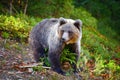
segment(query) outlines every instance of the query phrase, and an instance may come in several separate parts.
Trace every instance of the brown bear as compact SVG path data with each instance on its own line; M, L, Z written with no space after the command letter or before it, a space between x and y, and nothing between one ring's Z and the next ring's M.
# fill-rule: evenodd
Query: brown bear
M76 54L76 62L78 61L80 52L81 42L82 34L82 30L81 25L82 27L82 21L80 20L76 20L61 18L52 18L48 19L45 19L43 20L35 26L32 30L30 34L29 41L32 47L34 53L34 57L37 63L39 60L39 59L45 56L45 50L47 47L48 51L48 56L51 66L52 70L56 71L56 72L64 75L66 73L61 69L60 58L61 54L65 46L68 45L70 46L74 54L75 52ZM76 65L76 64L74 64L73 68L75 73L77 68Z

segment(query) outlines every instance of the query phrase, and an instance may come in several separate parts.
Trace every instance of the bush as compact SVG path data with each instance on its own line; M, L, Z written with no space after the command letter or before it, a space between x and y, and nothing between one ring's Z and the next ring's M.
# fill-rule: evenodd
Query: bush
M2 34L0 35L4 38L8 38L13 39L20 41L25 41L28 37L28 36L33 24L34 24L35 26L36 22L34 18L30 18L26 16L25 16L21 15L20 17L20 14L19 17L8 16L0 15L1 20L0 21L0 31ZM21 16L23 16L22 18Z
M106 72L109 76L109 80L110 79L114 76L117 75L116 78L118 78L118 73L120 72L120 68L119 66L120 64L115 62L116 60L113 59L118 59L120 58L119 54L120 56L120 53L115 51L115 50L117 46L117 44L112 41L114 40L109 40L109 39L98 32L95 28L91 27L84 27L83 30L82 46L82 51L81 56L79 62L79 66L84 68L84 70L88 70L87 66L86 65L89 61L93 61L95 65L93 68L94 70L93 72L95 76L101 76L101 74L106 74ZM92 63L88 65L93 65L93 63ZM117 62L119 62L118 60ZM115 77L114 78L115 80Z

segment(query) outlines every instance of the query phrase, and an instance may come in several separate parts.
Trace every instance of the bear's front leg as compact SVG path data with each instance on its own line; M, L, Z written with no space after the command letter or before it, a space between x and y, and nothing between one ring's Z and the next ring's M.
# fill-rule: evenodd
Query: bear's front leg
M50 49L48 53L49 61L50 61L52 70L60 74L65 75L65 72L62 71L60 61L60 53L61 55L60 51L54 50L54 51L53 53Z
M73 49L73 51L76 55L75 54L76 59L75 63L76 61L76 64L74 64L72 65L75 73L78 72L77 68L77 62L78 62L80 55L80 42L79 42L77 43L76 43L72 45Z
M34 53L34 58L36 62L39 62L40 61L40 57L41 59L45 57L45 51L43 47L41 46L38 47L37 45L37 47L33 49Z

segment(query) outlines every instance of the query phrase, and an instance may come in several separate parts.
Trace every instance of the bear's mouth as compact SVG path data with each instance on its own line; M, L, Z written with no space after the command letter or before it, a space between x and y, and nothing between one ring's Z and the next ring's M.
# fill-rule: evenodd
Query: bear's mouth
M73 43L71 39L63 42L66 44L70 44Z
M72 36L69 40L61 39L61 42L66 44L69 45L67 44L72 44L77 42L77 38L75 37L73 38Z
M70 40L61 39L61 41L62 43L67 44Z
M73 38L69 39L69 40L64 43L66 44L72 44L77 42L77 38Z
M74 38L71 38L67 40L63 38L62 37L61 42L67 44L73 43L76 42L72 39Z

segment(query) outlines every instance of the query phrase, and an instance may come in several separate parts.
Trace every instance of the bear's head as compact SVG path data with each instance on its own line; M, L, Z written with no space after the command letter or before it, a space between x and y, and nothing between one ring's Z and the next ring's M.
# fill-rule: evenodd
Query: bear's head
M58 33L59 37L61 40L62 41L66 44L70 44L75 43L79 40L81 39L82 35L82 29L81 31L82 21L80 20L76 20L68 19L60 18L60 25L58 31L59 29Z

